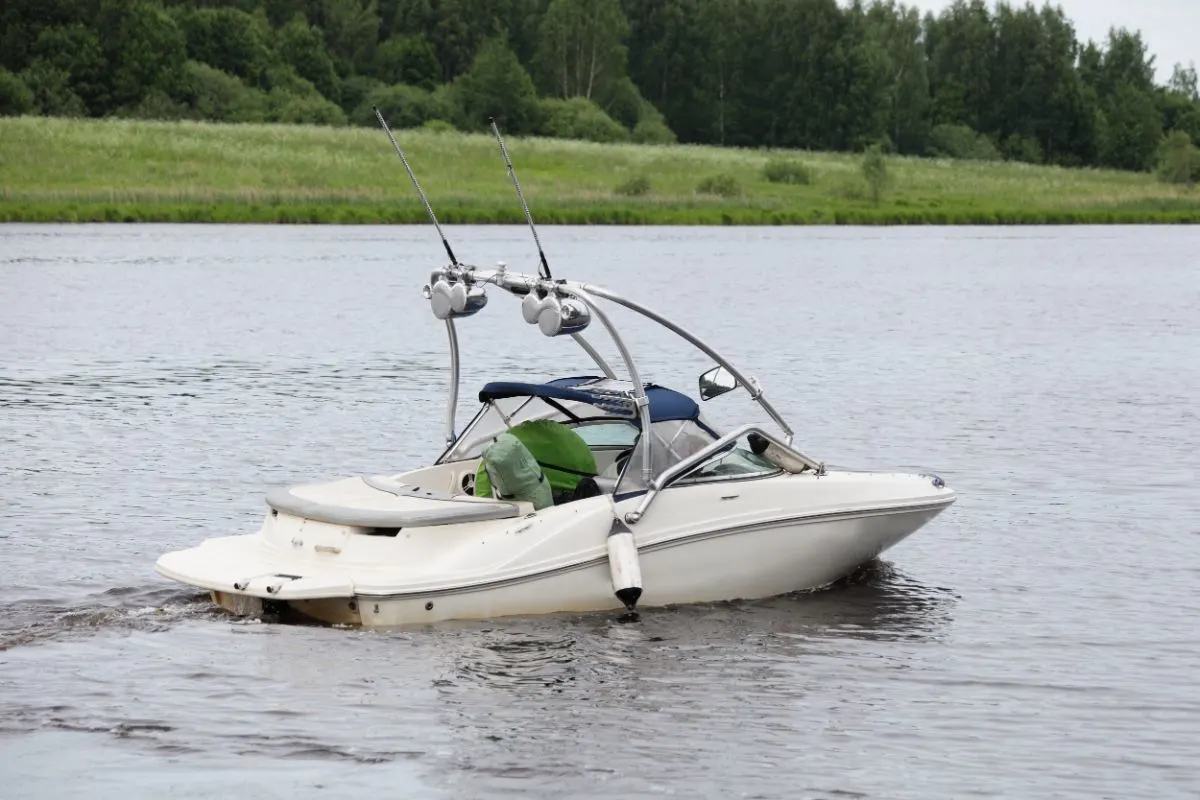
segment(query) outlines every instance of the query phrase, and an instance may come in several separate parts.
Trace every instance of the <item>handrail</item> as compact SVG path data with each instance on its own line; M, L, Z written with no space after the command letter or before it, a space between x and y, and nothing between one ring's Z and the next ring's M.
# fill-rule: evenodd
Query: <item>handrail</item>
M455 431L455 423L460 375L458 340L453 319L445 319L448 336L451 361L451 374L449 390L449 399L446 442L448 447L453 445L457 438Z
M643 517L648 508L660 492L672 483L707 460L713 455L726 449L742 437L750 433L757 433L769 442L791 454L819 475L824 473L824 465L813 460L754 423L748 423L728 432L709 445L665 470L656 477L638 507L625 515L625 523L632 525L637 524Z

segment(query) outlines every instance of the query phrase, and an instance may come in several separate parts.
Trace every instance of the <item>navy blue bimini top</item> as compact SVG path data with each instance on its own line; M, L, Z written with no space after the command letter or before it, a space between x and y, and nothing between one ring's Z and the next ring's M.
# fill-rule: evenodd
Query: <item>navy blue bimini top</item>
M503 398L527 396L585 403L617 416L636 419L636 410L631 400L607 388L593 385L607 380L594 376L555 379L547 383L491 382L485 385L479 393L480 403ZM649 404L651 423L669 420L696 420L700 414L698 404L691 398L679 392L652 384L646 384L645 391ZM630 386L629 382L616 382L625 386Z

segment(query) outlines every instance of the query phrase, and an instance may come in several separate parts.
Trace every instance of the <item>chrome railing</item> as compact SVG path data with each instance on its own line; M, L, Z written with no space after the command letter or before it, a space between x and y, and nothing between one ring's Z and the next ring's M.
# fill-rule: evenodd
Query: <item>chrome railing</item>
M624 518L626 523L632 525L637 524L642 518L659 493L673 483L698 467L714 455L728 449L744 436L755 433L777 447L794 456L817 475L823 474L825 470L824 465L799 452L785 442L756 424L751 423L743 425L725 434L709 445L665 470L656 477L636 509L627 513Z

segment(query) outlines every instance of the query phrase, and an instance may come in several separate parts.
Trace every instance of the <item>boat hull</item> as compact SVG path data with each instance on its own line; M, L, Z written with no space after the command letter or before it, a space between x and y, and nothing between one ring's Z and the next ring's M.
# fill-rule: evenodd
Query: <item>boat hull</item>
M915 532L951 503L952 497L914 508L850 512L751 524L648 545L639 551L644 589L639 605L642 609L690 603L762 598L828 586ZM614 595L607 558L599 558L524 577L466 588L395 594L356 593L348 596L277 601L296 613L324 623L381 627L392 627L452 620L536 615L559 612L592 612L622 609L622 604ZM214 602L237 614L261 613L263 601L234 592L213 591Z

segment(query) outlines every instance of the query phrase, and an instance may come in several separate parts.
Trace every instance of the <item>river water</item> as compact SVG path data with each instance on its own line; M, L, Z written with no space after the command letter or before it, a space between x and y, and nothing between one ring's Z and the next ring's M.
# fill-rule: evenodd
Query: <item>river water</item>
M661 796L734 798L1197 797L1200 783L1200 228L828 229L544 228L540 235L555 273L602 284L665 309L756 375L795 428L800 448L830 464L937 470L961 493L958 504L842 585L813 595L645 611L636 625L601 614L451 623L381 632L237 621L152 572L156 556L215 535L254 530L271 485L415 467L437 456L444 431L445 344L418 290L443 253L431 230L423 227L0 226L0 773L4 797L205 796L600 797ZM501 296L463 326L465 416L479 382L576 374L588 365L569 341L546 340L521 322L515 303ZM681 343L618 312L646 377L689 391L707 363ZM460 259L533 270L535 252L525 228L448 227ZM742 421L751 404L731 395L705 406L724 425Z

